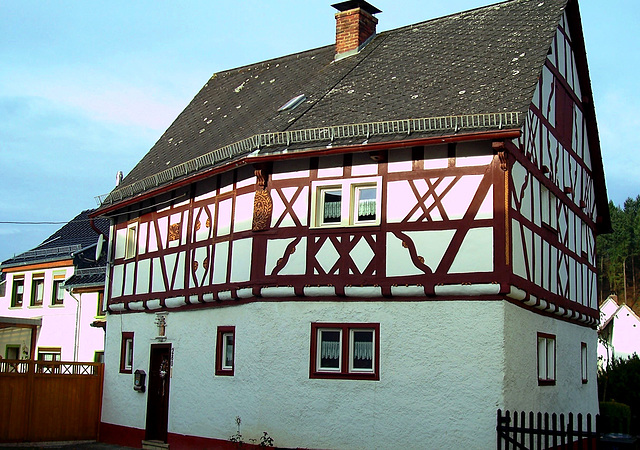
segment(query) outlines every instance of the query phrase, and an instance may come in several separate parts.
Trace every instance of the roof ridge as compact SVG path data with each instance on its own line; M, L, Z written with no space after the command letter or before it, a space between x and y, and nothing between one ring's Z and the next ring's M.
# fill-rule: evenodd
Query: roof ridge
M315 52L319 54L321 50L325 50L336 45L334 44L329 44L310 49L279 56L250 64L246 64L242 66L221 70L223 71L214 72L206 82L210 81L218 76L221 76L226 74L237 73L247 69L257 67L271 63L283 61Z

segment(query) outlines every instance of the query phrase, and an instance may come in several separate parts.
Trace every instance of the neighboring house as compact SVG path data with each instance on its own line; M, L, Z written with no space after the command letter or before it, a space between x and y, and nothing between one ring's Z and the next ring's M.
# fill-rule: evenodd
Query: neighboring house
M244 440L269 432L278 446L317 448L489 448L494 446L497 408L564 413L597 413L596 360L598 309L596 294L595 235L610 230L606 189L578 5L574 0L515 0L375 34L377 9L362 0L337 3L337 44L214 74L158 141L91 217L111 217L110 262L106 290L108 308L105 376L101 439L138 447L143 439L166 441L174 448L216 446L237 432L235 418L240 416ZM145 390L133 383L146 373Z
M100 304L103 300L106 258L104 254L96 263L96 247L100 234L108 235L109 223L104 219L90 220L88 210L81 213L35 248L5 261L0 266L0 271L6 277L4 295L0 296L0 356L9 359L28 359L74 361L101 361L103 357L105 313Z
M600 339L598 345L598 358L604 368L609 364L609 362L616 358L627 358L635 353L640 355L640 318L630 307L625 304L619 305L617 301L617 296L609 296L600 307L601 315L601 323L598 331Z

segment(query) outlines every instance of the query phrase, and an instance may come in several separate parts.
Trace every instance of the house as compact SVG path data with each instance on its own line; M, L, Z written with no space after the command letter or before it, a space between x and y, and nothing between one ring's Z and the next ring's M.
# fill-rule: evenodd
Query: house
M495 446L496 409L597 414L596 361L598 310L596 291L595 236L610 229L605 182L578 5L575 0L513 0L376 34L379 10L363 0L336 3L336 44L214 74L169 128L91 216L111 219L107 297L106 369L101 434L102 440L138 447L143 440L164 442L174 448L219 446L240 431L246 441L268 433L278 446L316 448L487 448Z
M109 222L103 219L90 220L88 216L91 211L87 210L81 213L54 233L41 244L33 249L2 262L0 270L5 277L5 292L0 298L0 356L9 359L34 359L52 361L101 361L103 357L104 341L105 312L101 303L103 299L106 258L104 254L96 261L96 247L102 232L108 234Z
M598 359L605 368L614 358L627 358L631 356L635 353L640 355L640 318L629 306L624 303L619 305L617 301L617 296L611 294L600 307L601 315L601 322L599 328Z

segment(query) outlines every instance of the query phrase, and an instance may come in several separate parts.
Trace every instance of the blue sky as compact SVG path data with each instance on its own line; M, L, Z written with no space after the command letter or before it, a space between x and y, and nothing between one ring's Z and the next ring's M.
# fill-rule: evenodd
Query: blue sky
M111 191L118 169L126 173L137 163L214 72L333 43L335 35L334 9L324 0L297 0L224 2L215 0L173 2L161 0L112 0L108 2L57 0L2 0L0 10L0 222L15 221L66 222L82 210L97 207L94 197ZM617 205L640 194L639 158L636 133L640 126L640 93L637 88L640 6L636 0L582 0L580 4L609 196ZM488 0L371 0L380 10L378 32L492 3ZM36 246L62 225L23 225L0 223L0 262Z

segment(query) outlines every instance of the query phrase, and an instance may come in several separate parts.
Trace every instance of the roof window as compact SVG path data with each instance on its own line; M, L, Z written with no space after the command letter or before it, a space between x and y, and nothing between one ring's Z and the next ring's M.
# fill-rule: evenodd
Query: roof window
M306 95L305 97L304 93L293 98L286 103L278 109L278 112L284 112L282 111L292 110L298 106L300 104L306 100Z

